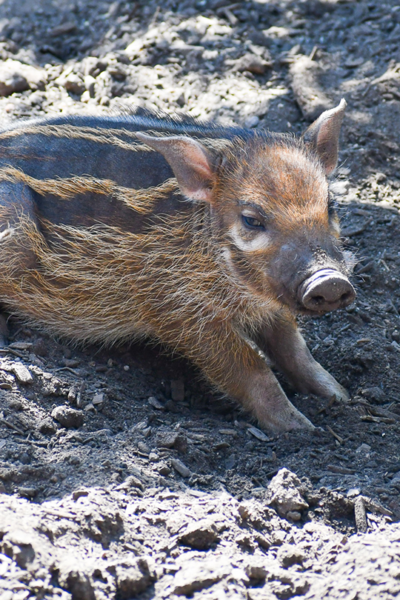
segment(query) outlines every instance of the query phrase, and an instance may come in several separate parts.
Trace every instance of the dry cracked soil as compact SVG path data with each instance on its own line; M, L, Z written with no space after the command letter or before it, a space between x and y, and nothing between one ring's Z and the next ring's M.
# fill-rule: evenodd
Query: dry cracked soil
M11 345L0 350L0 600L51 599L82 600L174 598L271 600L292 598L346 600L388 599L400 595L400 470L398 436L400 429L400 148L400 8L396 0L247 0L119 1L87 0L0 1L0 115L3 122L43 115L120 113L145 108L170 114L179 111L204 120L300 134L309 122L344 96L348 102L335 185L345 247L357 256L353 279L358 293L356 303L345 310L301 323L313 355L352 393L350 403L342 404L288 394L317 427L316 432L269 438L233 404L216 396L188 363L141 344L112 349L75 348L11 320Z

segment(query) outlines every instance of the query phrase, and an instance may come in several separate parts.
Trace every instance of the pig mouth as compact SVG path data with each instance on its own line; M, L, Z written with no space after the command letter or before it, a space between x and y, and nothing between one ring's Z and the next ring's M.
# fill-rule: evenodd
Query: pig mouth
M302 281L298 288L297 295L298 304L300 311L304 314L318 314L329 312L340 308L344 308L352 303L356 296L355 290L346 276L334 269L330 268L325 268L317 271Z

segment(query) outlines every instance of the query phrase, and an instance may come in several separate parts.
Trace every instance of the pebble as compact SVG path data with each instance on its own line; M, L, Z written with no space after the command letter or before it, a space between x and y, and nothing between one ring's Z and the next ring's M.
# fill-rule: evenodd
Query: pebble
M28 368L24 365L21 363L14 362L16 363L13 363L11 369L12 371L15 375L18 381L23 384L29 384L33 383L34 380L32 375Z
M205 519L198 520L200 521L190 523L179 535L179 541L183 544L187 545L197 550L207 550L217 541L218 537L217 531L215 525L211 520Z
M183 477L186 478L190 477L192 473L189 469L181 460L173 458L172 460L171 458L171 464L176 471Z
M95 405L95 406L103 404L104 400L104 394L102 393L97 393L99 394L95 394L92 400L93 405Z
M283 544L280 548L277 556L279 561L284 568L288 568L296 564L301 565L306 557L305 552L295 546L287 544Z
M0 96L8 96L16 92L21 92L30 88L35 89L42 88L46 81L46 74L44 70L20 62L12 59L8 59L0 64Z
M148 445L143 442L139 441L137 445L138 449L138 450L144 454L150 454L150 449Z
M256 427L250 426L247 431L253 436L259 440L265 442L269 441L269 439L267 435Z
M148 563L144 557L140 557L136 561L132 561L131 565L126 564L127 561L124 561L123 566L116 566L116 577L118 597L122 600L127 600L136 596L144 592L149 587L152 582L152 578L150 574Z
M298 488L301 488L301 483L297 476L286 468L279 470L277 474L271 481L268 487L269 492L271 495L271 502L276 508L280 515L293 521L300 520L302 511L309 508L308 504L301 495Z
M366 455L370 453L371 451L371 447L369 444L363 443L356 449L356 453L358 454L362 454Z
M228 560L222 557L216 557L201 561L192 559L183 565L181 569L176 575L171 586L171 594L190 597L195 592L208 588L231 573L232 568Z
M51 416L57 421L65 428L78 428L82 426L84 421L84 412L73 409L68 406L58 406L52 411Z
M245 120L245 127L248 128L252 128L257 127L260 121L260 118L257 116L251 116Z
M159 435L158 437L157 446L160 448L175 449L184 454L187 451L188 445L187 437L183 433L173 432L167 432Z
M267 69L271 67L271 63L264 60L260 57L254 54L249 53L244 55L235 63L234 70L240 72L247 71L254 74L259 75L263 75Z
M47 435L53 435L57 430L57 429L54 423L51 419L47 418L42 421L41 422L38 429L42 434Z
M149 397L148 400L148 404L157 410L164 411L165 409L164 405L155 397Z

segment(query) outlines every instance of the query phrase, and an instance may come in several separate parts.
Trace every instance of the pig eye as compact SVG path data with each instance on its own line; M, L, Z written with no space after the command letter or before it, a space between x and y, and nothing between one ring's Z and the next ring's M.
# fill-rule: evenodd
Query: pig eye
M253 217L247 216L242 214L242 221L246 228L254 230L265 230L265 228L263 224L257 219Z

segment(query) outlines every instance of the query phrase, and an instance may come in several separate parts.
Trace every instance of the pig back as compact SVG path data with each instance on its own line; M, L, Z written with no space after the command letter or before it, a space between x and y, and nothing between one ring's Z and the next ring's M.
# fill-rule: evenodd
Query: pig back
M29 178L39 181L79 178L88 185L81 185L76 194L69 197L67 202L58 194L55 185L53 194L48 185L45 192L33 187L32 192L38 217L54 223L75 226L89 226L99 222L138 232L143 228L143 215L132 210L130 206L117 199L114 194L96 193L89 182L95 180L109 180L120 189L147 190L146 194L151 197L152 189L173 178L172 170L161 154L147 150L134 136L135 123L129 119L112 121L103 119L65 118L26 123L0 133L0 170L11 165ZM159 201L160 206L155 211L171 212L183 208L175 194L163 194Z

